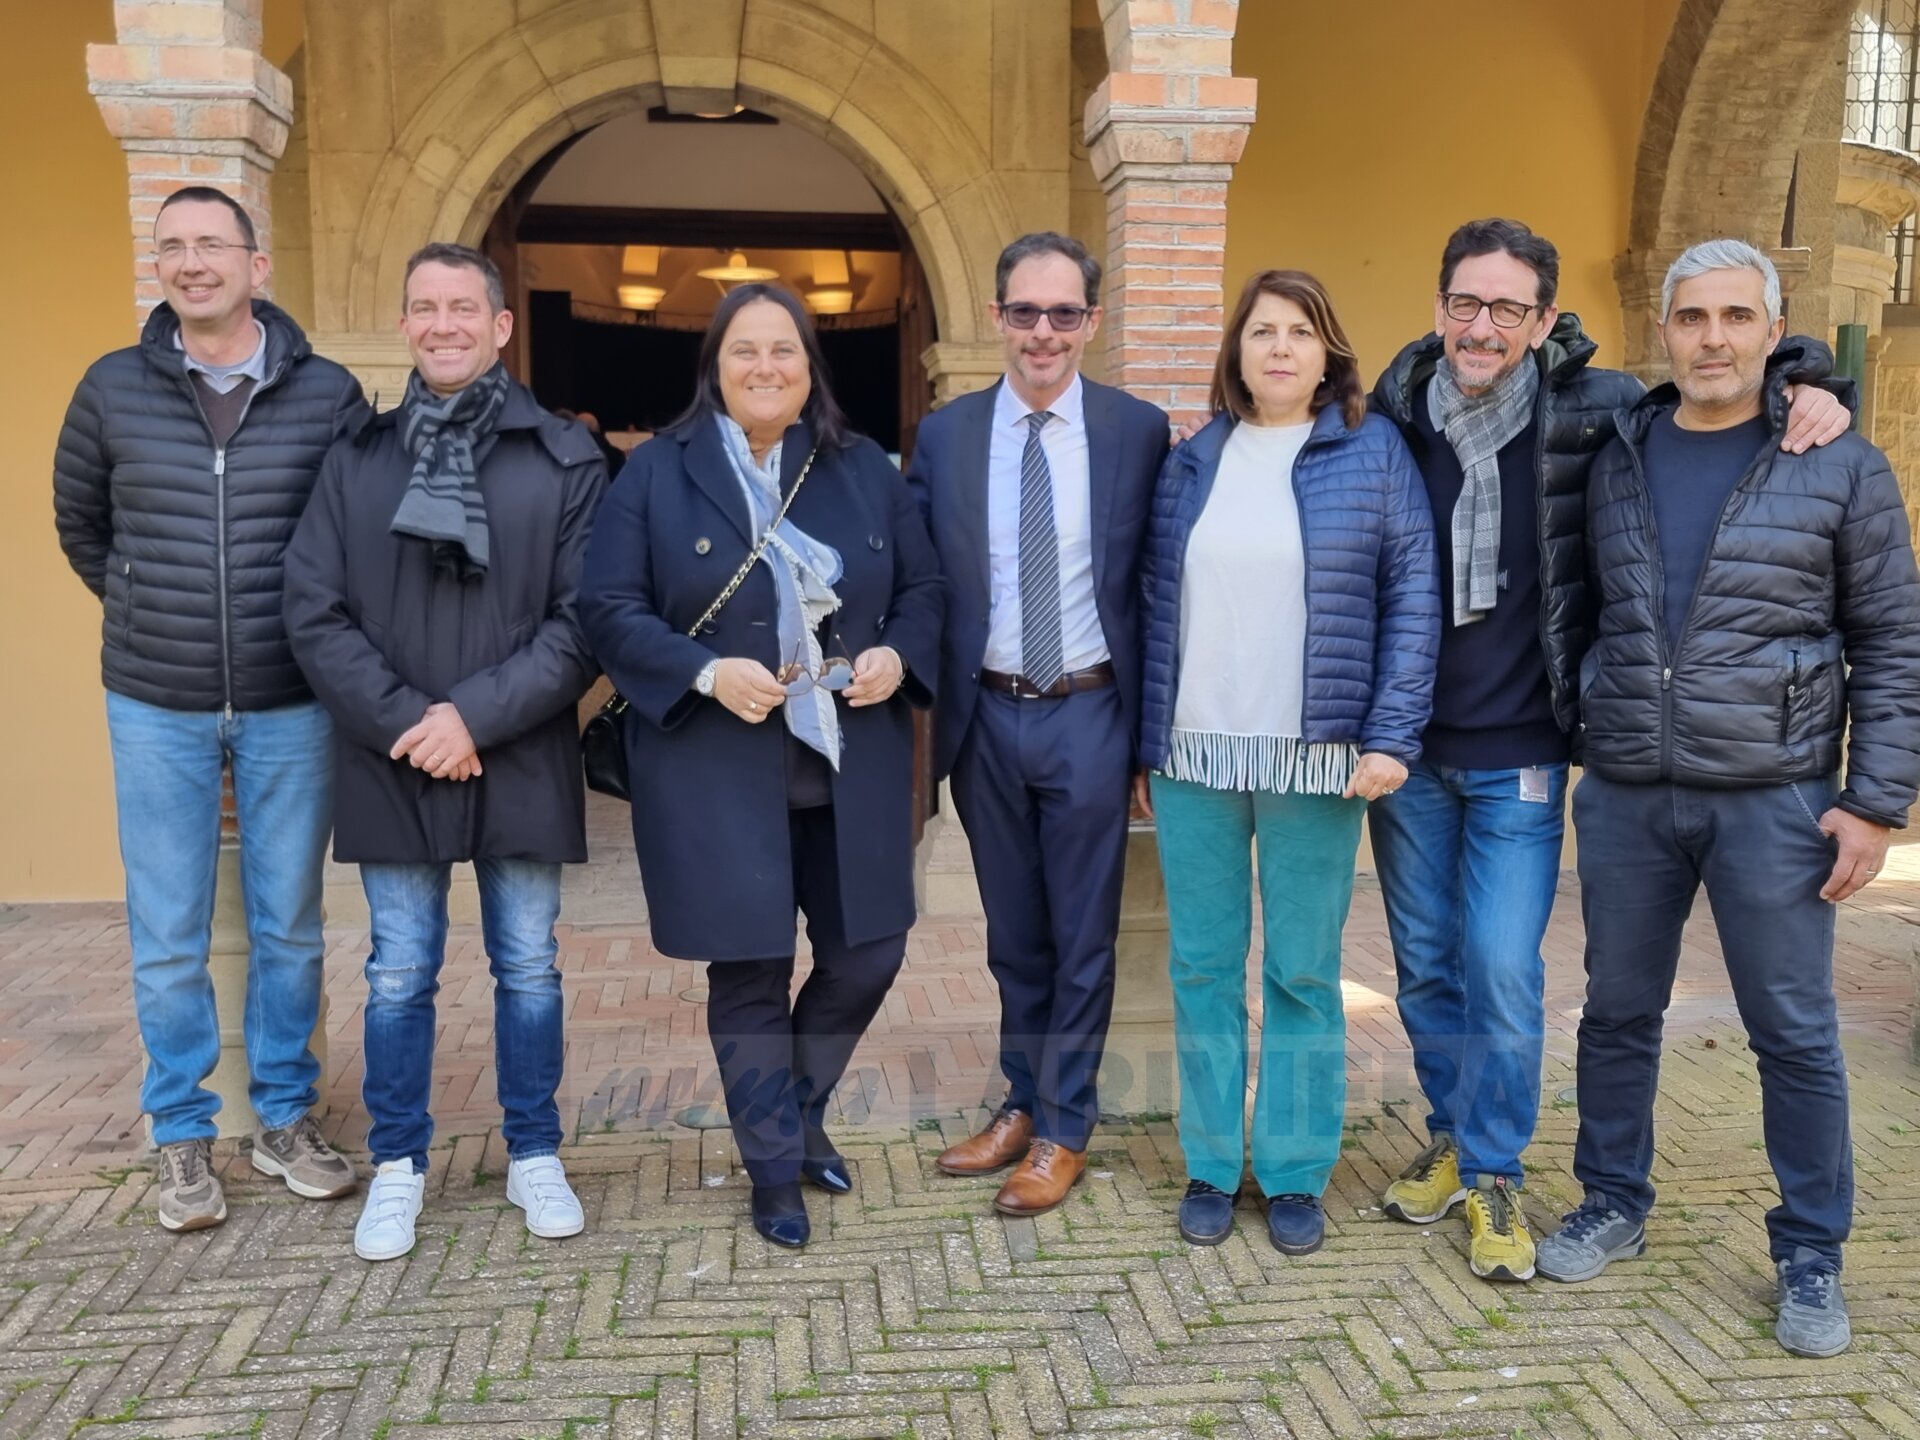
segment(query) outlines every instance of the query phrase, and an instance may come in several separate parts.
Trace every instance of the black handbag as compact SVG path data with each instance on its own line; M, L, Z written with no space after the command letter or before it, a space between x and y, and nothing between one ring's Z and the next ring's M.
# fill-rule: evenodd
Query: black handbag
M630 800L628 767L624 744L623 719L629 703L616 691L584 727L579 739L586 785L590 790L621 800Z
M581 731L580 743L585 783L590 790L621 800L630 800L629 773L623 735L624 716L630 705L617 690ZM722 591L688 631L689 636L698 634L730 600L756 565L811 470L818 451L811 452L774 520Z

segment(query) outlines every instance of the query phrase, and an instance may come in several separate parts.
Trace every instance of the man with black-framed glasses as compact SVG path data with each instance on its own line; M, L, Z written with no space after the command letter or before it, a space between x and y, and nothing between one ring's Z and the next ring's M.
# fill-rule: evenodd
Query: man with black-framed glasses
M1568 778L1579 702L1577 676L1592 622L1584 550L1587 476L1594 457L1614 435L1614 414L1644 393L1637 379L1589 364L1598 349L1573 314L1556 309L1559 257L1553 244L1513 219L1482 219L1459 227L1443 252L1432 334L1406 347L1378 380L1371 404L1397 422L1420 468L1432 506L1443 590L1443 619L1432 715L1420 759L1398 792L1370 807L1369 821L1398 969L1398 1004L1428 1107L1429 1143L1384 1193L1386 1213L1417 1224L1437 1220L1464 1198L1470 1227L1470 1267L1484 1279L1525 1280L1534 1274L1534 1245L1521 1213L1522 1157L1537 1120L1544 1039L1544 966L1540 951L1558 884ZM1782 447L1797 453L1845 434L1850 416L1835 397L1802 385ZM1814 345L1790 380L1821 380L1828 372L1826 347Z
M79 384L60 435L53 476L58 534L74 571L104 603L102 665L126 891L135 1006L148 1061L141 1099L160 1152L159 1221L182 1232L220 1224L226 1201L208 1160L220 1100L204 1086L220 1055L220 1030L208 967L224 769L232 769L250 955L243 1028L256 1126L251 1163L307 1199L342 1196L356 1187L354 1168L324 1140L314 1116L321 1070L308 1045L322 998L322 870L330 820L329 722L294 661L281 616L282 558L334 435L366 411L360 385L340 366L315 355L297 323L258 294L271 271L245 208L219 190L195 185L171 193L155 219L154 266L164 300L148 317L139 344L97 360Z
M1001 252L989 316L1002 342L1007 374L991 388L950 402L922 423L908 470L950 585L934 741L936 775L947 777L970 844L988 926L988 959L1002 998L1000 1058L1009 1093L985 1131L944 1151L936 1163L949 1174L981 1176L1020 1163L993 1202L1004 1213L1030 1216L1058 1206L1081 1173L1098 1107L1095 1086L1113 1002L1115 954L1140 691L1139 560L1149 499L1168 446L1167 418L1160 409L1079 375L1085 348L1098 330L1100 265L1077 240L1050 232L1022 236Z

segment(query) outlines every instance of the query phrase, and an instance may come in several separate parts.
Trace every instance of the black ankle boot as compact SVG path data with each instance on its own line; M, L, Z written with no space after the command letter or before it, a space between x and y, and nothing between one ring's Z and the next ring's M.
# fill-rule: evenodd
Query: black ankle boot
M810 1224L798 1181L774 1185L754 1185L751 1194L751 1210L753 1225L757 1232L771 1243L787 1248L801 1248L810 1239Z
M849 1167L822 1129L809 1126L805 1136L805 1157L802 1162L802 1176L811 1183L834 1194L850 1193L853 1187Z

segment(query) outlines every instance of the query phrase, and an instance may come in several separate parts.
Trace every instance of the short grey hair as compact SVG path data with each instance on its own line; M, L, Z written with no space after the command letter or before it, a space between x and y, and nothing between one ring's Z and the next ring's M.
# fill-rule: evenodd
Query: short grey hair
M1714 270L1746 268L1760 273L1764 284L1764 300L1769 326L1779 320L1782 313L1782 290L1777 268L1762 251L1743 241L1730 238L1720 238L1699 243L1689 248L1676 259L1666 272L1662 291L1661 324L1670 317L1675 290L1680 282Z

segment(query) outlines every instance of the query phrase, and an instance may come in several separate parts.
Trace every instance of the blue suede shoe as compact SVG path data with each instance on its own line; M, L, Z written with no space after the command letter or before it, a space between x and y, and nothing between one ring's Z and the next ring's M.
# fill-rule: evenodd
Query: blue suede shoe
M752 1222L756 1231L771 1243L787 1248L801 1249L810 1238L810 1224L798 1182L789 1182L784 1184L753 1187L751 1199Z
M1282 1194L1269 1200L1267 1220L1270 1239L1276 1250L1289 1255L1305 1255L1317 1251L1323 1245L1325 1229L1325 1214L1319 1197L1305 1194Z
M1183 1238L1193 1245L1209 1246L1221 1244L1233 1231L1236 1195L1224 1192L1204 1181L1191 1180L1178 1211L1179 1231Z

